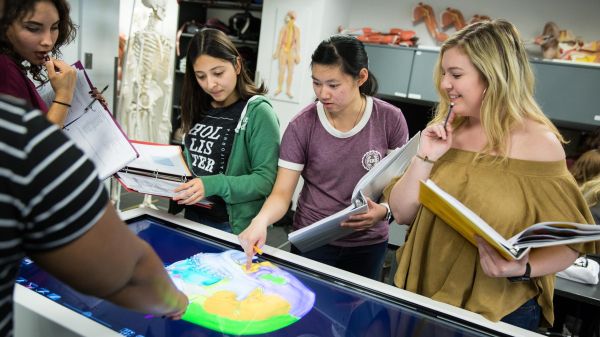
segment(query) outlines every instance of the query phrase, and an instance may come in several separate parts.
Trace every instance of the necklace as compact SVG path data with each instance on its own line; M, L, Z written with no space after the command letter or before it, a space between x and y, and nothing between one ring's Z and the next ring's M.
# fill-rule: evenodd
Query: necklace
M353 129L357 124L360 119L361 116L363 115L366 104L366 98L363 98L361 94L361 106L357 113L353 124L351 128L349 129ZM326 116L331 123L333 127L337 130L333 117L328 111L324 109Z

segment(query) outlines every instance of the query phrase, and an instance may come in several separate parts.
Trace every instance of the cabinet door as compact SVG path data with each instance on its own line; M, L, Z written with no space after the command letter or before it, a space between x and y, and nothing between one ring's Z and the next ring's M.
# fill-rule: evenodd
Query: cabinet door
M379 87L379 94L392 96L407 97L410 72L414 52L410 49L397 47L370 45L366 45L365 48L368 54L369 60L369 68L378 81Z
M600 105L598 105L600 76L600 67L580 65L555 63L540 61L531 61L536 77L536 90L535 97L545 114L554 121L579 125L600 126Z
M428 51L416 50L412 69L409 87L408 98L437 102L439 99L433 80L433 71L438 58L439 52L433 51Z

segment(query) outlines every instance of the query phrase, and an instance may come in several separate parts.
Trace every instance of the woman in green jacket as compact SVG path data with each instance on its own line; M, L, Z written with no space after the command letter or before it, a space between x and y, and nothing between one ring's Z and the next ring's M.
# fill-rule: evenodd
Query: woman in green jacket
M272 188L276 175L280 136L278 120L270 102L263 95L267 92L263 85L256 87L246 72L243 60L233 44L223 32L213 29L203 29L194 36L190 42L186 58L186 69L182 93L182 124L186 157L195 178L181 185L176 191L180 193L172 199L185 206L185 218L237 234L244 230L258 212ZM201 201L211 203L210 208L194 205Z

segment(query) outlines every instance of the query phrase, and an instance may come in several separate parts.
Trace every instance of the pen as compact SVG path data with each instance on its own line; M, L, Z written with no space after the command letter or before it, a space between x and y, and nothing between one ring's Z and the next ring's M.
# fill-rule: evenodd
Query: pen
M62 127L63 130L75 122L80 118L90 109L94 102L95 102L99 99L95 98L87 105L82 114L73 120ZM105 92L109 86L110 85L106 85L99 94L101 94Z
M98 99L96 96L88 105L84 110L85 111L89 110L93 103L97 101ZM100 95L102 94L108 89L109 85L107 84L99 93L98 95Z
M254 251L260 255L264 254L263 253L262 249L260 249L257 245L253 245L253 249L256 250Z
M448 112L443 125L444 126L444 130L446 130L446 127L454 105L454 102L451 102L448 109Z

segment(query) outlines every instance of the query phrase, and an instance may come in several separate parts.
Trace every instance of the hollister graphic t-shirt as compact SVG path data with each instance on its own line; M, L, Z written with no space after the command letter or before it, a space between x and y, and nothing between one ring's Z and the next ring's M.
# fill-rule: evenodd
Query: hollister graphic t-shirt
M227 164L231 151L235 134L235 129L238 123L241 113L247 102L244 100L238 100L237 102L227 107L221 108L211 108L203 119L192 126L189 132L185 136L184 143L191 157L191 163L190 168L195 176L199 177L218 174L226 172ZM219 196L210 196L206 198L216 204L210 211L212 217L220 213L219 218L223 218L223 213L225 214L224 221L227 221L227 215L224 201Z

